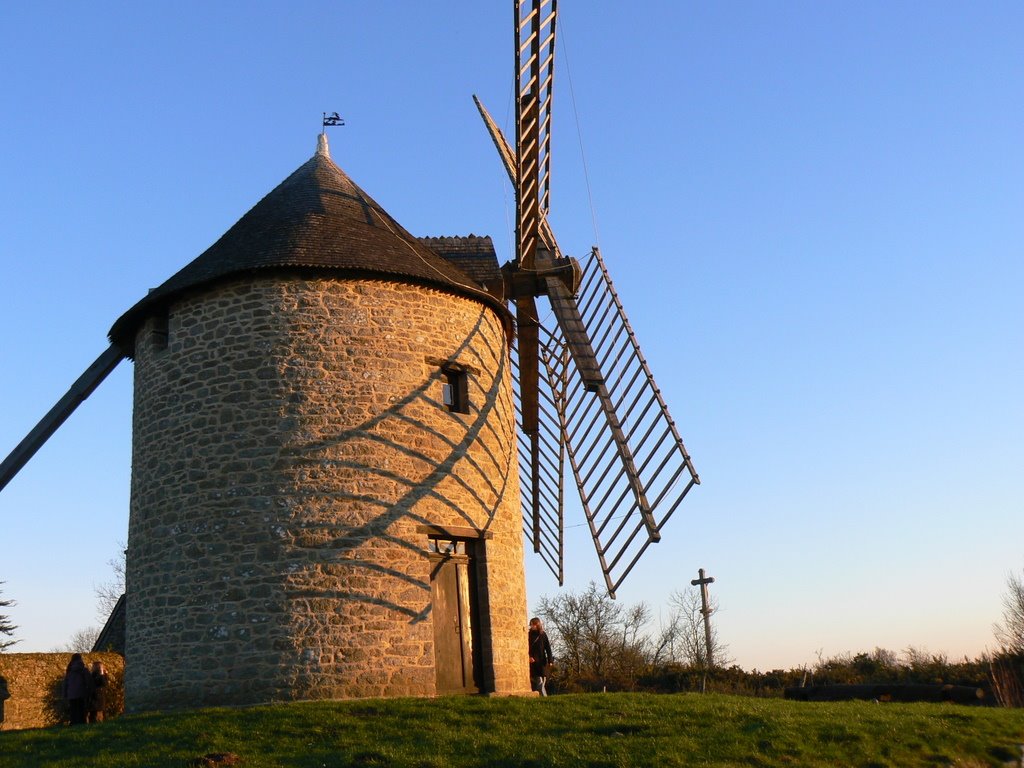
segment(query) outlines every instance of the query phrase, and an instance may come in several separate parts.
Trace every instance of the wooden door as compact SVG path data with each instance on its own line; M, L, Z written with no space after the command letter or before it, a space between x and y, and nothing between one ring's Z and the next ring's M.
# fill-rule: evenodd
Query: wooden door
M475 586L473 579L472 542L458 541L432 540L431 565L432 612L433 620L437 694L478 693L477 667L474 638L475 620Z

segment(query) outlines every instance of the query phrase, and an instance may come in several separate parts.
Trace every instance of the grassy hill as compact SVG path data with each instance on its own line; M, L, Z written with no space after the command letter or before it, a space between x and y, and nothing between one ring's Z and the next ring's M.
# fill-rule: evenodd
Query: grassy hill
M978 766L1019 764L1024 736L1024 711L936 704L811 703L717 695L588 694L526 699L468 697L300 703L256 707L128 716L98 725L0 733L0 768L63 766L182 768L206 753L229 752L239 755L241 768L274 767L394 766L459 768L466 766Z

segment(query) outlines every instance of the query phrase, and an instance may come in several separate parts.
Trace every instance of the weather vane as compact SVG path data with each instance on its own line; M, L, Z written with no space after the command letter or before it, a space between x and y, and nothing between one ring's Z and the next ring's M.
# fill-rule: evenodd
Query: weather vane
M329 126L344 126L345 124L344 119L340 117L337 112L328 113L324 112L322 126L325 128Z

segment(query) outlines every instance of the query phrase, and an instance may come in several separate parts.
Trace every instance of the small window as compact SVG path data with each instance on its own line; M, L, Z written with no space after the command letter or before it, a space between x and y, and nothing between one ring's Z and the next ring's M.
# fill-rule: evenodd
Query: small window
M465 414L469 413L468 381L468 375L466 371L459 368L449 366L442 368L442 401L446 409L450 412L461 413Z
M153 318L152 333L153 347L158 350L163 350L167 349L169 340L169 314L166 308L156 314Z
M438 536L431 536L428 541L428 551L432 553L446 555L463 555L467 554L467 544L465 541Z

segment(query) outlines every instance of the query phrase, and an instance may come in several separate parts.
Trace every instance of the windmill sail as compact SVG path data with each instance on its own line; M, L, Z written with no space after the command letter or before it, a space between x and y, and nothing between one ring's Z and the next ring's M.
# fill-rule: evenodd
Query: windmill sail
M572 303L586 331L604 382L593 392L572 356L558 315L553 312L542 319L539 329L541 373L536 386L540 404L538 427L539 460L535 469L528 444L519 446L523 516L527 534L544 563L562 584L564 573L564 460L568 458L608 591L613 595L650 544L661 540L661 530L699 478L637 341L599 250L595 248L582 263L583 277L577 297ZM518 397L524 386L515 358L513 364Z
M594 248L582 262L583 278L576 302L606 382L596 394L586 391L582 377L570 381L566 396L567 451L608 590L612 596L649 545L660 540L661 530L692 487L701 482L641 350L598 249Z
M515 0L516 130L516 164L514 178L516 189L516 250L514 263L508 273L509 292L516 303L517 351L520 403L520 421L529 453L523 493L528 496L532 511L529 526L533 529L533 550L540 551L541 509L541 436L539 431L540 403L539 317L535 297L539 294L537 272L540 244L540 223L548 209L550 172L550 122L555 38L556 0Z
M519 449L524 528L536 551L562 584L564 572L564 460L568 457L608 590L611 597L650 544L661 540L661 529L699 478L652 376L597 248L582 263L563 256L547 221L550 193L550 127L557 0L515 0L516 134L515 152L476 96L476 103L516 191L516 254L503 269L505 296L516 304L517 340L513 355L517 402L524 439ZM539 313L536 297L547 295L551 312Z

